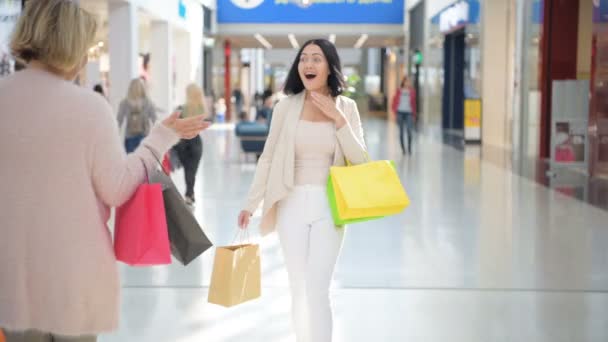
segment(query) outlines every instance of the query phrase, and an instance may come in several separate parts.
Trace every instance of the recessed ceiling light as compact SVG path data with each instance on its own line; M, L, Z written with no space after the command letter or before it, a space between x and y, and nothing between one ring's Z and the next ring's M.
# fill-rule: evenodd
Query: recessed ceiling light
M368 37L368 35L366 34L362 34L355 44L354 47L354 48L358 49L362 47L365 42L367 41Z
M262 45L267 49L272 49L272 45L261 35L256 33L254 36L258 41Z
M288 34L288 38L291 44L294 49L299 49L299 44L294 34Z

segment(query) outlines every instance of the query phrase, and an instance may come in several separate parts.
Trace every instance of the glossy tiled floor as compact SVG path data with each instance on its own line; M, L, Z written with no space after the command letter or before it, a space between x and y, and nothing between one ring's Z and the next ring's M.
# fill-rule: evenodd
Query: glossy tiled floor
M512 341L531 342L608 341L608 213L480 160L478 147L459 150L444 145L430 134L418 137L414 156L400 157L395 125L377 120L365 120L364 125L372 158L394 158L413 203L403 215L349 227L332 290L335 319L335 342L451 341L474 342ZM213 250L186 268L177 264L166 267L139 269L121 267L124 285L122 326L119 332L101 337L101 342L294 341L290 326L287 280L276 236L261 240L263 269L263 295L261 299L229 309L206 303ZM236 217L253 176L254 164L239 153L238 143L228 127L217 126L204 134L204 158L197 185L197 215L216 245L229 244L234 238ZM183 186L182 175L179 171L174 178Z

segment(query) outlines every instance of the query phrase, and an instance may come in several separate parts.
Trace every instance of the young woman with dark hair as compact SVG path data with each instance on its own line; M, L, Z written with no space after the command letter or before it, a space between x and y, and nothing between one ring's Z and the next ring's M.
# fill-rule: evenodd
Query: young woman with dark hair
M299 51L290 71L283 91L288 95L275 106L269 134L263 153L259 160L255 175L244 210L240 213L238 222L241 229L246 229L252 214L264 199L261 227L262 236L277 230L279 236L289 277L292 299L292 310L297 342L330 342L332 338L332 316L329 297L329 289L334 269L341 247L345 228L334 226L326 193L326 185L330 167L334 165L345 165L347 159L354 165L368 161L359 114L355 102L341 95L344 85L339 56L334 45L326 39L315 39L305 43Z

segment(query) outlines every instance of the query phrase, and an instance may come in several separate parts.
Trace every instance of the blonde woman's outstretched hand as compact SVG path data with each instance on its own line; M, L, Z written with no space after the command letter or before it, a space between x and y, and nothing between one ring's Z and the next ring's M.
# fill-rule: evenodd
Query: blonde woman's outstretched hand
M211 123L207 121L204 121L204 116L198 116L186 118L179 118L181 112L177 111L172 114L162 122L166 127L170 128L174 131L183 139L191 139L195 137L202 131L210 127Z

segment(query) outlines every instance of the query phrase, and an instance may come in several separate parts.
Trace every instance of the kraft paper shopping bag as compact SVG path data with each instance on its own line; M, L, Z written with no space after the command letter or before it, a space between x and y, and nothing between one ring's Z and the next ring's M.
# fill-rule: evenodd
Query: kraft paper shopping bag
M217 248L212 273L208 299L209 302L227 307L229 307L261 297L261 268L259 250L259 245L255 244L240 245L220 247Z

